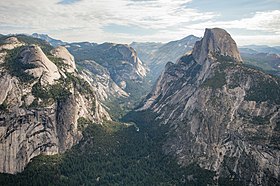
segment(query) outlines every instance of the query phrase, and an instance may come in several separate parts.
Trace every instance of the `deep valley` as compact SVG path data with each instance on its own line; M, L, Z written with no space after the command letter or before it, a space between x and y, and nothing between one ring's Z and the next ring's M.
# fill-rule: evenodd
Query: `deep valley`
M276 48L249 46L239 48L229 33L221 28L206 29L202 38L191 35L179 40L163 43L136 43L127 44L79 42L69 43L38 34L28 35L0 35L0 185L280 185L280 80L279 75L280 69L279 52Z

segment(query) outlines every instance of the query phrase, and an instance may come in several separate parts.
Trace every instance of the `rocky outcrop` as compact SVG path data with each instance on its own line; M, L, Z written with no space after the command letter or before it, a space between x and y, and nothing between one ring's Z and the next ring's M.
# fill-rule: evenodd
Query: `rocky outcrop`
M91 60L84 60L86 61L78 62L79 66L80 65L84 67L84 68L81 74L85 80L86 79L92 85L99 99L100 100L104 102L104 101L108 100L113 97L116 98L128 97L129 96L127 92L126 92L122 89L112 80L110 76L110 72L104 67L96 63L95 61Z
M122 55L124 59L130 59L127 61L131 63L135 69L135 73L139 76L143 78L144 77L145 77L147 72L146 71L145 67L144 67L142 62L141 61L138 57L134 49L126 45L117 45L118 50L121 55Z
M47 48L46 46L32 46L25 44L25 46L19 48L13 47L15 49L9 51L1 50L0 53L3 54L3 60L0 69L0 155L0 172L11 173L16 173L22 171L26 165L32 158L41 154L49 155L54 154L61 153L70 148L79 141L83 137L81 131L83 126L79 124L78 119L82 117L97 123L101 123L105 120L111 120L110 116L99 102L94 89L87 80L74 71L64 71L70 66L69 61L72 64L71 69L75 68L73 58L62 48L56 50L55 54L61 58L52 55L48 50L48 58L40 47ZM59 62L57 66L53 61ZM24 80L22 76L28 76ZM64 62L60 63L62 58Z
M22 48L19 52L19 57L18 55L19 60L18 62L23 64L26 65L32 66L35 68L29 68L25 70L26 73L34 77L35 78L39 78L41 79L41 83L45 85L50 84L54 84L56 79L57 81L60 77L60 74L57 67L54 63L50 61L44 53L39 46L27 46Z
M9 37L5 39L3 43L1 43L0 48L0 50L4 50L2 49L6 50L4 49L8 50L15 49L13 48L18 47L23 45L25 44L21 42L15 37Z
M247 185L278 185L280 178L279 170L280 164L279 160L280 154L278 140L280 136L279 130L280 112L280 80L257 70L251 69L243 65L235 43L226 31L216 28L214 29L206 29L204 37L201 41L197 42L191 55L185 55L175 64L171 63L167 64L154 89L149 95L139 110L150 110L158 115L157 120L169 127L166 143L162 146L165 153L175 156L180 164L186 166L196 162L202 167L216 172L219 184L226 180Z
M86 60L90 60L95 62L103 67L107 69L110 74L111 79L120 87L125 91L127 86L127 83L132 85L136 83L130 82L133 81L138 82L142 82L146 76L147 72L146 68L138 57L134 49L127 45L110 43L104 43L99 45L81 44L73 44L68 46L68 48L73 55L81 62Z
M127 45L110 43L97 44L84 42L85 43L74 43L67 45L67 48L75 57L84 77L92 84L97 93L98 98L103 101L103 103L114 118L118 118L122 117L124 111L130 110L136 106L144 97L150 89L151 85L147 78L147 68L138 57L135 50Z
M59 46L57 47L50 52L56 57L62 59L63 63L67 66L65 66L66 69L65 70L70 73L74 72L76 70L76 66L75 63L74 58L65 47L61 46Z
M1 112L0 119L0 152L1 156L0 161L1 165L0 170L1 172L10 173L15 173L23 170L26 165L30 160L32 158L40 154L48 154L46 155L57 154L59 151L59 146L57 138L56 127L55 123L52 122L55 121L55 112L53 109L31 110L30 111L22 109L18 109L18 113L9 113L9 114Z
M128 81L142 81L143 79L146 75L146 70L139 58L137 56L135 51L130 47L126 45L108 43L104 43L104 44L97 46L97 53L102 54L101 60L97 59L96 58L96 62L107 68L110 73L111 77L117 85L121 87L124 91L125 90L127 86Z
M228 33L224 30L218 28L214 28L212 29L206 29L202 40L197 42L196 43L193 50L192 55L197 62L204 62L205 60L206 59L216 55L216 54L225 56L229 56L235 60L237 62L241 62L242 60L239 53L237 46L235 42L231 37L229 33Z

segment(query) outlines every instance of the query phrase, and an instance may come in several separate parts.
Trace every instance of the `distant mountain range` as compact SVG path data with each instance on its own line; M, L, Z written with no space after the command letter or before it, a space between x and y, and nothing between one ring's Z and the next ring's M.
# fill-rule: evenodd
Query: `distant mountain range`
M249 65L254 66L267 72L275 75L280 76L280 46L276 46L272 47L264 45L249 45L245 46L239 47L240 52L244 62L245 63Z
M50 43L51 45L55 47L67 44L67 43L60 40L54 39L46 34L43 34L33 33L31 36L35 38L41 39L46 41Z
M145 43L133 42L129 45L135 49L140 60L149 67L149 71L147 74L148 77L153 83L159 75L163 70L166 63L170 61L171 62L175 62L180 58L177 56L181 56L191 51L193 47L195 42L201 39L201 38L191 35L190 35L180 40L173 41L166 43L144 42ZM239 47L240 53L245 63L256 67L264 70L272 74L280 75L280 61L279 57L280 53L280 46L254 45L245 45ZM42 39L49 42L52 46L65 45L78 48L83 51L88 50L94 46L99 45L95 43L86 42L72 43L71 44L63 41L51 38L48 35L35 33L31 36ZM85 53L82 55L90 55L89 53ZM78 59L79 59L79 56L74 56Z
M140 43L134 42L130 44L138 53L139 57L150 69L150 76L153 81L157 80L156 79L163 70L165 65L168 62L175 62L179 60L178 56L181 56L191 51L196 41L202 39L191 35L177 41L172 41L166 44L158 43L149 43L151 42L144 43ZM269 73L280 76L280 46L271 47L264 45L247 45L245 46L239 47L239 50L244 63L255 67L263 70Z
M265 45L247 45L239 47L239 49L241 53L248 53L252 54L261 53L278 54L280 54L280 46L273 46L273 47Z
M157 80L156 79L163 70L166 63L169 62L176 62L179 58L179 56L181 56L191 51L196 41L200 40L201 38L191 35L188 36L180 40L172 41L165 44L159 43L140 43L134 42L129 45L134 48L138 53L140 59L145 63L146 63L150 70L151 71L150 76L152 80L153 81Z

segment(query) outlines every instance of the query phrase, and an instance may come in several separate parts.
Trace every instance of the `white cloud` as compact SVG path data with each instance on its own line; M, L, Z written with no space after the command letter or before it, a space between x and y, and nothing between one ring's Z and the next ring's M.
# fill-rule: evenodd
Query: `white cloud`
M166 29L172 27L177 28L184 23L186 23L197 20L209 20L215 16L215 14L210 12L200 12L194 9L186 9L182 8L182 5L191 1L192 0L165 0L143 1L119 0L98 0L94 1L88 0L83 0L71 5L66 5L58 4L59 0L51 0L47 1L43 0L31 0L27 1L17 0L10 0L9 4L0 0L0 17L1 33L20 32L40 32L49 33L64 39L74 40L74 35L79 37L76 39L87 39L99 41L103 41L117 34L105 33L102 29L102 27L109 24L130 25L136 25L148 29ZM76 34L80 32L80 36Z
M203 12L193 8L187 8L187 5L193 0L94 0L82 0L72 4L63 5L59 4L60 0L30 0L26 1L18 0L9 0L9 2L0 1L0 33L30 33L34 32L47 33L54 37L68 41L80 41L84 40L100 42L107 41L127 43L133 41L167 41L181 38L191 34L202 36L204 28L219 27L227 29L240 29L240 33L234 33L233 36L246 44L246 40L243 31L250 30L256 31L253 36L250 36L251 40L256 39L256 43L260 41L260 36L265 37L267 44L276 42L273 38L279 38L280 32L280 10L261 12L257 12L249 17L238 20L226 21L213 21L221 16L214 12ZM155 34L150 35L114 33L105 32L103 27L111 24L130 26L135 26L147 29L154 30ZM260 32L267 32L265 34Z
M248 18L242 19L239 21L233 22L232 25L237 27L235 28L244 28L250 30L259 30L266 31L278 34L280 34L280 10L273 10L275 11L261 12L257 12L252 18Z
M197 24L189 25L189 28L196 30L201 30L199 29L218 27L226 29L231 29L235 30L238 29L238 31L232 31L233 38L237 41L238 45L253 44L263 44L276 45L280 45L280 10L272 10L274 11L257 12L249 18L244 18L239 20L227 21L208 21Z
M215 21L208 21L203 23L192 25L192 27L197 29L202 28L220 27L225 28L244 29L248 30L265 31L270 32L276 34L280 34L280 10L275 10L271 11L261 12L256 12L252 17L248 18L244 18L239 20L214 22Z
M247 45L252 44L261 45L266 44L266 45L268 44L272 46L278 46L280 45L279 40L280 42L280 35L250 35L252 36L244 35L233 35L233 37L239 46Z

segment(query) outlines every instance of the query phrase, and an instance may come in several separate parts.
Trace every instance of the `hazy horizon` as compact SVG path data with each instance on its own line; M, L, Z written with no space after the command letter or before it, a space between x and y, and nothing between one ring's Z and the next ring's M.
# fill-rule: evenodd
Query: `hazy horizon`
M183 39L186 37L190 36L191 35L186 36L183 38L178 39L174 40L166 41L167 42L153 41L133 41L129 43L120 42L116 43L117 42L104 41L98 42L86 40L68 41L62 40L63 39L53 37L47 33L39 33L33 32L35 33L15 33L5 34L8 35L23 35L32 36L32 34L35 34L46 35L51 38L56 40L60 40L63 42L70 43L79 43L86 42L100 44L107 43L124 44L130 45L131 44L134 42L139 43L151 43L166 44L170 42L171 42ZM280 44L278 45L260 44L256 44L252 43L253 44L238 45L238 42L237 44L238 48L254 46L259 46L276 47L280 47ZM196 37L198 37L200 36L196 36L192 34L190 34ZM201 39L202 37L202 36L200 37Z
M205 28L219 27L227 30L232 36L239 46L254 44L259 45L280 46L280 2L276 0L249 0L243 1L239 0L232 2L220 2L217 0L121 0L114 1L110 0L98 0L94 2L89 0L30 0L26 1L14 0L4 1L0 1L0 16L1 20L0 29L0 33L5 34L14 34L19 33L31 34L33 33L46 34L53 38L69 42L87 41L101 43L105 42L122 43L128 44L132 42L160 42L164 43L175 40L179 40L191 34L202 38Z

